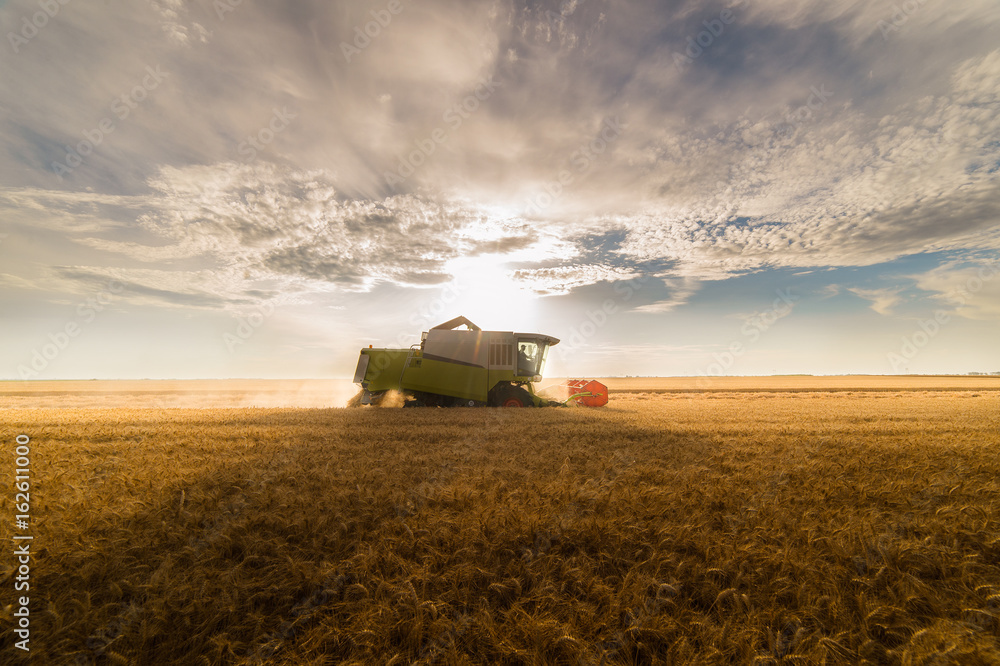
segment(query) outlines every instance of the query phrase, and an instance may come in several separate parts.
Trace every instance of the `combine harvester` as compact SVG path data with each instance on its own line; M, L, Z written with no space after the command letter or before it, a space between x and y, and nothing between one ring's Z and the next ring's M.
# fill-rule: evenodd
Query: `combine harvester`
M460 316L424 332L420 343L405 349L362 349L353 382L363 389L348 405L378 405L390 391L400 391L406 398L404 407L427 406L445 407L462 406L530 407L578 405L595 407L607 404L607 387L593 380L569 380L561 386L570 395L564 402L547 398L536 394L533 384L541 381L548 349L558 343L558 339L546 335L482 330L466 318Z

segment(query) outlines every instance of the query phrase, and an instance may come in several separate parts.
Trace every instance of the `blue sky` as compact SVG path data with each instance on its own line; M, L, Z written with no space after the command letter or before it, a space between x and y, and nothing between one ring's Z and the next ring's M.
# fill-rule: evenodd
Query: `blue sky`
M121 4L11 0L0 5L0 311L0 378L350 377L360 346L409 346L428 327L461 314L488 329L536 331L564 339L551 356L549 375L877 374L1000 371L1000 176L1000 5L990 0L957 3L824 1L629 2L602 0L547 2L257 2L154 0Z

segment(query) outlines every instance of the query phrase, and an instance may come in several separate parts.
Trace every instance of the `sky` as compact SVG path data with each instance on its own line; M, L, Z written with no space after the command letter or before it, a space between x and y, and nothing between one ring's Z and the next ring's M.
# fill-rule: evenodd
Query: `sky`
M0 0L0 379L351 377L360 347L407 347L431 326L463 314L484 329L543 333L563 340L549 355L548 376L967 373L1000 371L1000 5L994 0L801 0L488 2L412 0L265 3L260 0Z

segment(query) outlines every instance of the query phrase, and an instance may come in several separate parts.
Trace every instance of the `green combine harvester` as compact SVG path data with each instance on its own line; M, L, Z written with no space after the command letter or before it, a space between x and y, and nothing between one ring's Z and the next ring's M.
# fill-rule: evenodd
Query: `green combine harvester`
M566 404L570 400L580 405L599 406L607 403L607 390L601 383L584 380L571 380L566 386L574 393L565 403L536 395L533 384L541 381L548 349L559 343L558 339L547 335L483 330L461 315L424 332L420 343L407 349L362 348L353 382L363 389L351 402L351 406L378 405L390 391L399 391L406 397L404 407L428 406L441 407L469 406L534 407Z

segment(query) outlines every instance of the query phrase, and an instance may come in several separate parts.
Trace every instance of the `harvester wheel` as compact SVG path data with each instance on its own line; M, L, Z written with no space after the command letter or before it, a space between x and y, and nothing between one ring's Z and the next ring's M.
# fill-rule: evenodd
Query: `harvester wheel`
M529 392L518 386L506 385L497 387L493 396L492 404L502 407L531 407L535 405Z

